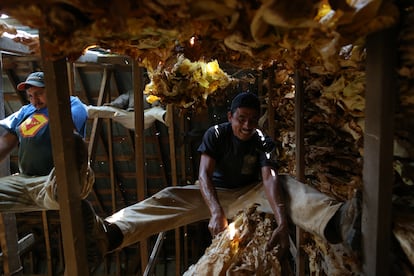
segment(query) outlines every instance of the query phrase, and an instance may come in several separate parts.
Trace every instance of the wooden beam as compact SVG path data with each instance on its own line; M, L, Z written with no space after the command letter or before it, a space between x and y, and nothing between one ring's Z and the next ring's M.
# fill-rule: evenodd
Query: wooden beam
M44 58L42 59L45 75L45 82L47 89L47 96L53 154L56 171L56 180L58 184L58 193L60 209L61 226L65 259L65 275L89 275L83 226L80 197L80 179L79 172L76 165L76 154L73 133L72 123L69 95L70 97L66 60L62 59L54 61ZM43 35L40 35L40 41L42 56L46 56L45 52Z
M4 252L3 265L3 269L5 274L22 275L23 268L20 261L20 256L18 250L18 240L16 218L14 213L2 213L0 216L0 240L2 252ZM5 118L5 107L3 83L3 78L0 78L0 119ZM9 163L10 159L8 155L0 164L0 176L10 175L10 168ZM3 54L0 50L0 70L1 76L3 71ZM0 135L6 134L6 130L2 128L0 131Z
M96 161L93 159L96 155L97 143L99 137L99 133L101 130L102 119L100 118L94 118L91 132L90 136L90 140L88 150L88 154L91 159L91 166ZM112 69L108 68L109 67L104 67L99 93L97 104L97 106L99 106L103 105L105 99L108 92L110 80L110 76L112 73Z
M86 104L91 104L90 99L89 91L86 91L86 90L78 69L72 62L67 62L67 68L69 83L69 87L70 95L76 95L75 82L76 77L79 81L78 85L80 86L79 98ZM97 203L98 207L99 207L99 211L103 213L103 209L101 201L99 199L96 194L95 188L94 187L90 193L90 197L93 197ZM90 146L88 143L88 160L92 162L90 162L90 166L93 167L92 161L90 160L96 160L95 156L91 156L89 155L91 151L89 147ZM87 138L84 140L87 141Z
M174 107L172 104L168 104L166 109L168 121L167 123L168 127L169 143L169 148L171 167L172 182L172 186L177 186L178 182L177 171L177 165L175 144L175 138L174 115ZM175 249L176 263L175 265L176 275L181 275L181 255L180 228L175 228Z
M28 101L26 97L26 91L21 91L17 90L17 85L18 85L17 81L18 79L14 71L10 69L6 69L8 70L5 70L7 76L10 83L14 88L17 96L18 97L21 104L24 105L28 103Z
M370 35L367 39L366 94L364 149L363 178L362 228L363 248L363 267L364 275L390 275L390 259L389 259L391 231L392 194L393 176L393 151L394 117L393 106L396 95L396 33L394 29L390 29Z
M131 61L130 57L121 55L114 55L111 53L107 54L92 50L88 50L76 60L77 65L82 65L83 63L87 65L98 64L98 65L105 64L119 65L130 66Z
M143 93L142 70L143 70L136 61L133 61L133 65L132 74L134 95L135 125L135 152L136 174L137 196L138 201L142 201L146 196L145 166L144 153L144 123L143 100L142 93ZM148 261L149 256L148 253L148 240L141 240L140 243L141 271L144 272L146 268Z
M275 139L275 110L273 106L272 101L274 97L274 93L275 75L276 66L273 64L268 70L268 83L267 87L268 91L268 101L267 105L268 119L268 129L267 133L274 141Z
M304 183L305 181L305 162L304 158L305 154L304 143L304 94L303 78L302 73L298 68L295 72L295 141L296 175L296 179ZM296 225L296 252L295 261L296 271L295 276L301 276L305 275L305 258L302 246L304 243L304 231Z
M47 211L42 211L42 218L44 237L46 250L47 256L47 274L48 276L52 276L53 274L53 267L52 258L51 253L52 255L50 241L49 227L48 220Z
M30 55L31 53L28 46L18 43L14 41L10 38L4 37L0 37L0 51L5 52L9 54L26 55Z
M112 120L108 118L105 119L107 128L107 141L108 161L110 177L111 191L111 201L112 213L115 213L117 211L116 198L116 188L118 182L116 176L116 171L114 159L113 142L113 135ZM121 272L121 266L119 250L115 252L116 268L116 275L119 275ZM111 97L110 91L108 91L106 99L110 99ZM109 78L108 80L109 84L115 74L111 74L112 78ZM123 201L125 204L125 198L122 194Z
M102 145L102 149L105 154L100 160L108 163L110 167L110 178L114 187L117 186L124 204L125 204L126 200L126 196L124 192L119 188L118 181L120 177L120 174L116 172L114 165L114 157L110 151L111 151L113 139L112 130L112 125L110 119L94 118L93 121L89 140L88 153L92 167L97 160L96 152L98 145L98 141L100 141ZM97 106L102 106L107 99L110 98L110 93L111 81L114 78L113 67L112 65L104 65L103 68L103 74L102 78L97 102ZM102 123L104 119L108 123L107 126L108 133L107 137L109 142L107 143L104 141L102 131ZM100 205L100 209L103 210L101 203L96 196L97 201ZM115 203L115 197L113 197L112 205L116 204ZM82 85L83 89L82 89L84 96L86 91ZM79 73L78 75L79 79L81 80ZM94 176L97 177L97 174Z
M85 103L89 105L93 105L94 104L92 98L91 94L90 96L90 91L87 91L79 69L79 67L72 63L72 66L74 71L73 76L74 80L76 79L78 80L78 84L80 87L79 94L78 94L80 97L84 99Z
M145 270L143 274L143 276L148 276L153 275L153 273L155 266L157 262L157 259L163 243L165 236L165 232L160 232L157 237L157 239L153 248L152 252Z
M16 220L14 212L9 214L0 214L0 237L2 252L1 256L3 263L3 268L5 275L23 275L23 267L21 266L20 257L18 249L17 233Z
M21 256L22 255L26 253L31 249L32 249L36 241L33 233L31 233L24 236L24 237L18 240L17 247L17 251L18 251L20 255L18 256L19 260ZM3 252L0 252L0 261L4 261L3 260L4 255ZM20 275L21 274L16 272L18 271L16 271L13 273L10 274L16 275ZM23 267L21 267L21 272L23 272ZM15 261L17 260L12 260Z
M181 179L181 183L186 183L186 170L187 162L186 155L187 151L186 147L187 147L186 143L182 143L180 147L180 158L179 156L180 163ZM188 261L189 257L188 252L188 235L186 234L184 235L183 236L183 266L185 269L188 268ZM182 115L180 116L179 117L179 128L182 133L187 133L186 124L185 125L186 116ZM184 225L186 226L183 226L183 233L187 233L188 229L188 225ZM173 124L173 120L169 122Z

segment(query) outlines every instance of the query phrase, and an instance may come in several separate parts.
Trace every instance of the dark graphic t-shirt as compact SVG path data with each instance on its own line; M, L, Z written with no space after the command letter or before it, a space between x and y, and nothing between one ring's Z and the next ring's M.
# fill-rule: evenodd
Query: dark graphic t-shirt
M259 180L260 176L261 168L265 166L270 166L276 168L276 164L273 153L274 147L274 143L270 137L264 135L261 131L257 130L254 136L248 141L243 141L234 136L230 123L224 123L209 128L204 135L203 140L198 149L199 153L204 153L212 157L216 162L215 170L213 174L213 182L216 187L234 188L248 185Z

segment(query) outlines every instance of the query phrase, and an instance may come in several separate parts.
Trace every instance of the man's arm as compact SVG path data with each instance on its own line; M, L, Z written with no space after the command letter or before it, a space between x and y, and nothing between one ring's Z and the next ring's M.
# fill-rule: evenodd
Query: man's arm
M207 154L201 154L199 173L200 190L205 201L210 211L211 215L210 221L208 227L213 237L222 231L228 226L228 222L223 209L218 199L217 194L212 181L212 176L214 171L215 165L215 160Z
M276 245L280 245L279 254L281 257L289 247L288 224L287 218L283 191L280 184L278 180L278 176L276 170L270 167L262 167L262 175L263 183L269 203L274 213L278 226L274 231L271 238L268 242L266 249L269 250L273 249Z
M9 132L7 132L1 136L0 137L0 161L4 160L5 157L12 152L12 151L18 144L18 140L17 136Z

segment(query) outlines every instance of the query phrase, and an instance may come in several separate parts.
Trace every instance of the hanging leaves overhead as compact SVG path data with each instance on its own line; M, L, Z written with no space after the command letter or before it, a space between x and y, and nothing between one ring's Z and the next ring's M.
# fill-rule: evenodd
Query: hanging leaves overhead
M184 108L201 106L205 105L208 96L214 93L218 90L226 88L234 80L221 69L216 59L210 62L198 61L193 62L181 55L176 58L175 57L166 64L161 63L154 70L149 66L148 75L149 73L150 83L146 85L144 93L150 95L146 100L152 103L158 100L164 103L174 103L176 106Z
M163 62L176 53L177 46L189 49L187 53L192 60L204 59L230 63L247 68L258 68L284 57L287 50L292 61L306 59L320 65L327 71L334 71L339 69L335 59L341 47L369 34L396 24L399 16L398 10L390 1L372 0L343 1L315 0L310 1L290 0L234 1L236 0L138 1L118 0L102 2L73 0L63 1L5 0L1 2L0 11L14 17L25 25L41 30L45 39L45 53L50 58L79 57L85 49L94 44L113 52L132 56L140 62L146 59L155 68L159 61ZM303 51L309 47L313 49L313 55L302 55ZM196 47L188 42L194 37L198 38Z

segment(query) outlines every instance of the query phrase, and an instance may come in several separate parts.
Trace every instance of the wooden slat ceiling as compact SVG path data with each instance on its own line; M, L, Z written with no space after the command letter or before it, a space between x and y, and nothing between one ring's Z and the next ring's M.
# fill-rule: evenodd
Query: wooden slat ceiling
M390 1L373 0L363 1L314 0L310 1L293 0L275 1L218 1L214 0L192 1L130 1L126 0L118 1L86 1L70 0L66 1L16 0L3 0L0 7L0 12L11 16L23 24L39 30L44 34L48 58L59 58L66 57L77 59L88 46L96 45L114 52L131 56L146 66L156 66L159 61L166 61L172 55L182 51L191 60L214 58L246 67L261 67L276 59L287 59L291 62L304 59L313 64L322 62L328 71L337 69L330 59L339 53L341 47L369 34L396 24L399 16L398 8ZM309 46L313 51L306 51Z

